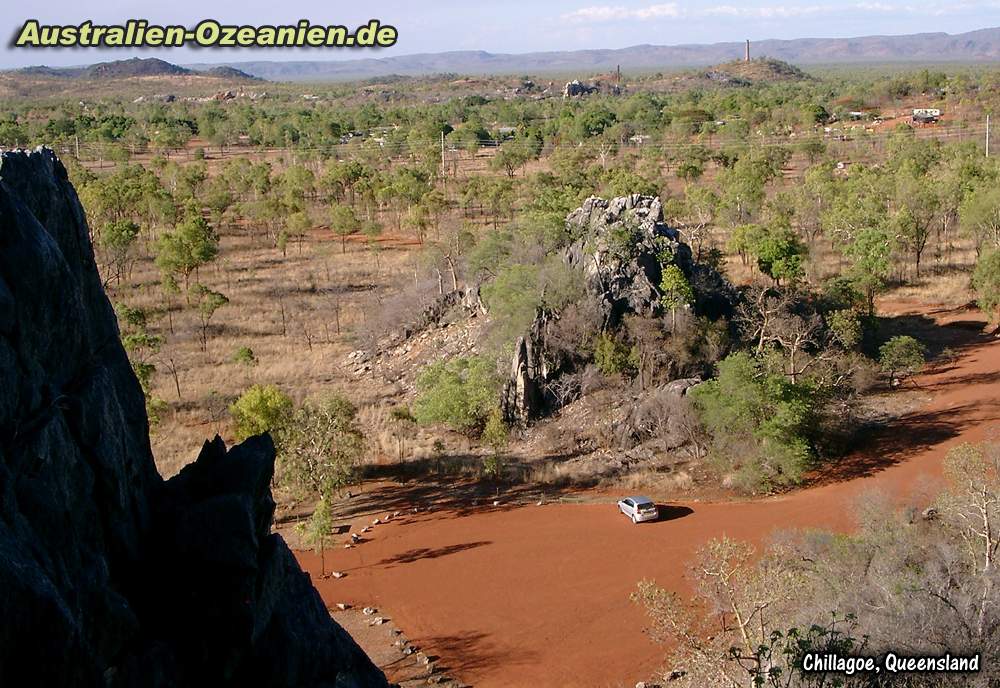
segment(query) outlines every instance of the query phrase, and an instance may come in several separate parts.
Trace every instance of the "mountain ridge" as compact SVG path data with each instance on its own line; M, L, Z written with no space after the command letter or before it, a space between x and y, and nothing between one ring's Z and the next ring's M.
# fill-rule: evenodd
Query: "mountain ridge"
M646 71L709 66L742 59L746 43L731 41L707 44L656 45L647 43L626 47L519 53L494 53L483 50L462 50L343 60L242 60L208 63L173 64L157 58L133 58L78 67L32 66L9 72L22 74L78 78L104 78L159 75L188 75L278 81L344 81L397 76L425 76L439 74L485 75L520 74L575 74L601 72L618 68ZM766 39L750 43L753 57L767 57L793 64L926 63L966 62L977 63L1000 61L1000 26L956 34L933 32L898 35L876 35L842 38Z
M592 49L522 53L496 53L480 50L451 51L337 61L298 60L294 61L230 61L223 64L264 79L296 81L349 80L393 75L420 76L443 73L472 74L533 74L541 72L561 73L608 70L620 66L625 69L654 70L661 68L701 67L727 62L744 56L744 42L721 42L709 44L654 45L644 44L615 49ZM986 62L1000 60L1000 27L991 27L958 34L935 32L900 35L877 35L842 38L767 39L750 43L752 55L769 57L797 64L888 62ZM189 68L200 69L210 65L190 63Z

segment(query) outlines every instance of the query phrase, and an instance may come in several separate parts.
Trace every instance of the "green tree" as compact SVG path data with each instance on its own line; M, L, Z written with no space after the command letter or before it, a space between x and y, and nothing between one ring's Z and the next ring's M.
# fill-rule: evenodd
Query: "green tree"
M106 252L108 259L108 266L112 271L117 284L130 276L135 260L131 250L139 233L139 225L129 220L116 220L108 223L104 226L100 234L99 246Z
M297 530L305 542L313 546L315 553L321 558L321 576L325 577L325 548L334 526L334 516L326 497L321 497L315 505L313 512L308 520L298 525Z
M894 221L896 233L900 241L914 256L915 274L919 278L922 257L933 228L938 220L941 207L941 201L936 188L929 176L922 174L913 163L903 166L896 174L895 202L898 208Z
M361 226L360 222L352 208L339 204L335 204L331 206L329 213L330 219L330 228L335 234L341 238L342 246L342 253L346 253L346 241L347 237L357 232Z
M128 355L134 373L139 382L148 403L151 398L152 388L151 381L157 367L151 360L159 352L163 344L163 338L150 332L148 328L148 313L140 307L131 307L124 304L116 304L115 311L119 321L122 344Z
M602 374L608 376L617 375L634 376L637 371L638 364L636 352L631 348L608 333L600 333L594 342L594 356L595 364Z
M208 329L210 321L218 309L230 302L229 299L221 293L212 290L200 284L195 284L192 288L192 292L196 303L200 319L201 329L201 346L203 352L207 350Z
M889 386L893 387L904 378L915 374L922 369L926 361L926 347L912 336L900 335L892 338L879 348L879 363L881 368L889 377Z
M814 459L809 436L818 408L819 401L812 386L804 382L791 383L784 374L769 372L762 363L747 352L736 352L720 362L718 368L718 377L693 388L689 393L703 423L712 436L713 460L725 470L734 470L738 481L748 491L767 491L775 487L799 483Z
M429 365L419 374L416 384L418 395L413 408L414 415L420 424L445 423L457 431L470 434L477 432L483 427L496 402L500 387L500 380L494 362L481 356L455 358Z
M233 362L248 368L258 365L258 361L252 349L247 346L239 346L232 356Z
M750 249L757 259L758 268L772 279L779 286L782 281L795 282L804 275L803 261L807 252L806 248L787 222L776 222L764 227L752 240Z
M484 462L484 473L489 477L496 479L501 478L503 471L503 459L509 443L510 437L509 429L503 418L501 411L498 407L494 407L490 412L482 433L482 442L491 449L491 454Z
M959 220L962 231L973 240L977 255L980 255L985 247L1000 248L1000 187L996 186L995 182L991 182L968 193L959 206Z
M185 293L189 293L189 279L203 265L214 259L218 252L218 238L206 220L199 216L191 216L182 222L172 231L164 233L159 240L155 262L158 268L166 275L174 277L179 276L183 283Z
M267 432L277 432L287 423L293 412L293 401L277 387L273 385L254 385L249 388L229 407L229 411L235 422L237 439L241 441L251 436Z
M695 299L694 290L681 269L677 265L671 264L663 268L660 286L661 294L661 303L671 312L671 323L672 329L676 329L676 310L693 303Z
M884 227L872 227L858 231L851 242L844 246L844 253L853 260L847 274L856 286L865 296L869 318L875 314L875 299L878 293L885 288L892 267L891 258L894 246L894 239Z
M291 214L288 218L285 225L288 236L292 238L296 243L298 247L298 252L301 253L302 241L308 231L312 226L312 221L307 212L302 211Z
M357 466L364 452L365 438L356 423L357 408L343 396L333 395L322 399L306 401L282 427L278 434L278 483L288 487L298 495L317 494L323 499L328 499L345 487L353 483L357 477Z
M980 308L1000 319L1000 249L995 249L982 255L977 262L972 278L972 284L978 295L978 303Z

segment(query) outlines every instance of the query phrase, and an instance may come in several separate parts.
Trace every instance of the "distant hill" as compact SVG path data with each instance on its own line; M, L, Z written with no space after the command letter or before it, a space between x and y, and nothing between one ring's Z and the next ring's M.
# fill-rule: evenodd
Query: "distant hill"
M260 80L260 77L253 76L231 66L218 65L202 70L193 70L156 58L133 58L122 60L99 63L84 67L55 68L44 66L35 66L16 70L16 73L34 76L43 76L73 79L110 79L157 76L205 76L225 79L246 80Z
M119 78L153 76L176 76L192 74L191 70L179 66L156 58L133 58L129 59L95 64L86 68L80 76L87 78Z
M243 71L233 67L227 66L216 66L196 73L208 76L227 79L250 80L261 80L260 77L253 76Z
M483 51L462 51L336 61L250 61L224 63L248 74L271 80L303 81L350 80L398 75L413 76L444 73L467 74L526 74L551 73L576 74L609 71L620 65L624 69L652 71L665 68L709 66L741 58L745 52L743 42L694 45L641 45L615 50L608 49L512 54L491 53ZM984 62L1000 60L1000 28L988 28L962 34L930 33L895 36L872 36L853 38L806 38L790 40L763 40L752 43L752 54L798 64L914 62ZM207 68L213 65L188 65L192 68Z
M770 58L756 58L749 61L736 60L711 67L703 76L709 80L736 85L765 82L788 81L802 81L812 78L797 67L781 60Z

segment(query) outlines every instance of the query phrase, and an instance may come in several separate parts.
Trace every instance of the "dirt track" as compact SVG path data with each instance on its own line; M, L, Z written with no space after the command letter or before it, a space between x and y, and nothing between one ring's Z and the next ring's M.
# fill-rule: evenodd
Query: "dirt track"
M1000 343L974 331L982 316L975 311L929 312L941 325L942 343L957 351L956 359L932 367L919 381L930 402L893 425L893 430L873 439L869 447L814 487L776 498L750 502L670 504L662 521L634 527L608 503L556 504L504 509L483 506L416 514L375 528L370 540L353 549L338 549L328 554L328 565L349 574L341 580L316 580L326 603L345 602L375 605L427 653L440 656L440 665L476 688L535 686L632 686L655 670L663 654L643 633L644 614L627 599L640 579L653 579L663 587L685 590L684 570L694 551L708 539L722 535L759 542L776 529L809 526L850 529L852 501L873 487L901 494L935 485L946 451L957 443L981 440L1000 423ZM301 562L315 573L319 563L308 553L300 554Z

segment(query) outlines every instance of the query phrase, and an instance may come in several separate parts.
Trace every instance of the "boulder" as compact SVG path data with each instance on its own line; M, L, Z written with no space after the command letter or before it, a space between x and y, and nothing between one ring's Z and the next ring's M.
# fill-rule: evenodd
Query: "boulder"
M168 482L161 479L152 460L143 394L120 341L115 315L101 285L83 209L62 165L49 149L0 153L0 409L0 669L0 685L89 686L387 686L385 678L347 634L332 621L319 596L280 537L270 532L274 506L270 491L275 451L269 436L260 436L228 450L219 438L205 444L197 460Z

